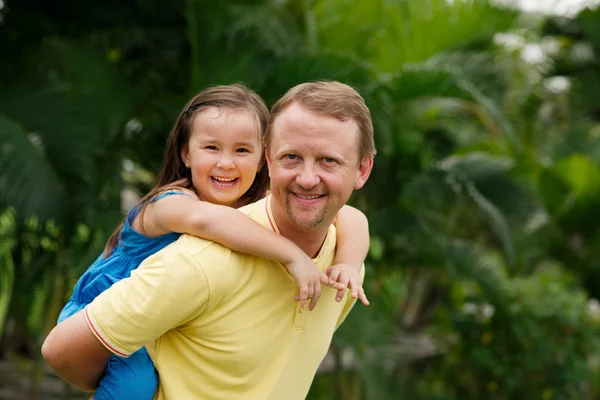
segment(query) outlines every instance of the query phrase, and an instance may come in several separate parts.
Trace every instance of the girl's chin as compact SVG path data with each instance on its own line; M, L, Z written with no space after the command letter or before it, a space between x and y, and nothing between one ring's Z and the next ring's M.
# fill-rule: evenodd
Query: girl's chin
M238 203L241 196L237 195L226 195L223 193L211 193L210 198L205 200L214 204L227 206L231 207L235 207Z

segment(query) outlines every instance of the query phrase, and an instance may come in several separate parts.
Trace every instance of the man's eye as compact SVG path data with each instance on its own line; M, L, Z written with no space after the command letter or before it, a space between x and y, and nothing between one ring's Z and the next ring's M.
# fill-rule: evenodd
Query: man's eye
M329 157L324 157L323 159L325 163L334 163L337 161L333 158Z
M286 159L291 160L295 160L297 159L297 155L293 154L288 154L284 156Z

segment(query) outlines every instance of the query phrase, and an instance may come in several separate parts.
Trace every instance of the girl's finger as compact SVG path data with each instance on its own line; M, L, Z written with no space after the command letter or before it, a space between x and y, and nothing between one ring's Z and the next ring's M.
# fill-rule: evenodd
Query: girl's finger
M299 293L300 307L305 309L306 305L306 299L311 296L309 296L309 289L308 284L304 283L300 285L299 289Z
M357 283L355 279L351 279L349 283L349 286L351 291L351 295L353 298L357 298L358 297L361 286Z
M340 268L336 267L331 267L329 270L329 282L332 286L337 281L341 271Z
M317 281L314 286L314 290L313 295L310 301L309 308L309 310L313 310L316 306L318 301L319 301L321 294L321 286L319 282Z
M366 296L363 286L361 288L358 295L359 300L366 306L368 306L370 303Z

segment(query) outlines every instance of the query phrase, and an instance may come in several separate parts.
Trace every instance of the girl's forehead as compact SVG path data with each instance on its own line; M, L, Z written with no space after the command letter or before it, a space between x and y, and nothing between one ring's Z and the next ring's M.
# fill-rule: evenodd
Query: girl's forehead
M238 110L232 109L223 109L212 107L197 114L194 119L192 126L191 138L226 139L250 141L260 141L261 139L259 124L258 120L254 114L247 110L243 109Z

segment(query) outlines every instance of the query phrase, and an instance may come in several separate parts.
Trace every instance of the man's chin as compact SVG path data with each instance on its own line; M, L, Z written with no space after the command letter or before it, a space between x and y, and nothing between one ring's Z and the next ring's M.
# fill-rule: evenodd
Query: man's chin
M323 213L319 213L307 215L302 213L297 213L293 212L290 214L290 218L294 224L302 228L306 229L310 229L318 227L324 223L324 217Z

